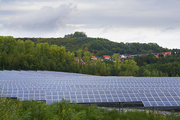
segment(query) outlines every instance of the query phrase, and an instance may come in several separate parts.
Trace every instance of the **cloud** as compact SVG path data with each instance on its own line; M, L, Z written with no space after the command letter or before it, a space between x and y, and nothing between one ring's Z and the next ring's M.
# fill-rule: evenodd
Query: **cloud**
M180 9L180 0L125 0L93 0L89 1L85 0L0 0L0 20L0 27L2 35L11 35L15 37L39 37L37 36L46 37L62 37L66 34L72 33L75 31L82 31L86 32L88 36L93 37L100 37L109 39L118 42L155 42L166 47L178 47L179 42L180 38L180 17L179 13ZM167 42L171 41L171 43Z
M135 28L140 27L147 27L151 28L156 27L164 27L164 26L168 27L175 26L179 25L180 17L178 14L180 2L176 1L168 1L168 0L161 2L163 1L158 1L154 0L150 1L138 0L130 0L126 1L118 0L120 1L115 0L111 1L106 1L96 0L96 2L93 2L89 4L85 3L78 4L79 14L78 18L79 17L78 22L76 18L73 23L82 24L89 24L89 27L101 27L105 26L112 27L126 27L130 28L131 27ZM81 21L79 21L80 18Z
M3 28L11 31L15 31L20 32L20 31L31 32L35 32L44 33L57 31L59 29L66 27L66 24L69 20L71 15L76 8L74 5L71 4L67 5L63 4L56 8L54 8L50 6L45 6L39 10L30 12L31 13L21 15L21 14L11 18L2 25Z

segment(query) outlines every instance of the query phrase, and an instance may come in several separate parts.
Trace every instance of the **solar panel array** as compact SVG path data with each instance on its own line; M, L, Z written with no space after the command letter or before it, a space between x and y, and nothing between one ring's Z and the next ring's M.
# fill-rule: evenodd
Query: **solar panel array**
M73 73L58 72L44 71L0 71L0 89L1 87L0 95L7 97L16 97L22 100L46 100L46 103L50 103L63 100L61 99L63 98L72 102L83 103L91 103L114 102L142 102L145 107L161 106L180 106L180 79L177 77L105 77L88 75Z

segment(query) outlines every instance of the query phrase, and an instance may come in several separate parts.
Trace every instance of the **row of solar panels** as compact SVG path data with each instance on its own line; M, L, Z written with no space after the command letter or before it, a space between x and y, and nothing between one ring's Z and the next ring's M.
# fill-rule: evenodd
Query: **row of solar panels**
M94 93L98 94L96 93L101 94L108 94L107 91L111 91L110 95L113 91L116 91L116 92L112 94L116 94L117 91L117 95L118 94L136 94L136 93L143 97L144 96L150 97L157 96L180 96L180 92L178 91L174 91L173 93L170 89L171 92L167 91L168 90L163 91L149 92L151 91L147 92L148 91L144 92L146 91L143 92L142 90L135 90L133 91L129 90L131 91L127 90L128 91L124 90L113 90L103 89L105 90L101 89L100 90L98 89L93 89L93 95ZM6 94L13 94L11 93L15 94L22 93L27 93L27 90L29 94L32 93L31 91L35 91L31 89L22 90L21 88L21 90L17 89L11 90L2 89L0 92L0 93L5 95ZM50 90L47 89L43 91L49 92L64 92L62 91L67 92L71 91L78 92L79 92L83 94L88 94L89 90L91 93L91 89L81 89L73 90L69 89L63 90L56 89L58 90ZM32 92L34 93L37 94L35 93L39 93L39 92ZM37 91L37 89L35 90L36 91ZM42 91L44 90L40 90Z
M83 98L87 96L87 97L91 98L95 98L99 96L102 98L110 97L113 98L119 97L120 98L138 97L142 99L142 101L180 101L180 98L176 95L172 96L172 95L167 96L161 95L163 96L156 96L148 95L148 96L144 94L145 95L141 94L143 95L139 94L73 94L75 95L71 94L59 95L60 94L56 95L49 93L43 94L45 93L40 93L36 94L32 93L27 94L25 93L9 93L11 94L7 93L9 94L4 94L5 96L10 97L16 97L14 96L20 97L35 96L41 96L39 97L48 96L54 96L69 97L69 98L74 97L80 98L84 97Z
M169 87L164 86L163 88L163 86L155 87L143 87L145 86L141 87L135 87L137 86L132 87L134 86L129 87L125 86L117 86L119 87L112 86L106 85L108 86L99 86L101 85L93 86L88 86L84 85L79 87L77 86L66 86L62 85L61 87L61 85L53 86L43 85L45 86L34 85L17 85L9 86L11 85L1 84L4 86L1 88L6 89L20 88L24 88L23 89L27 87L28 86L30 87L28 88L38 88L47 89L45 88L52 89L105 89L105 88L109 89L113 89L115 88L117 90L125 90L123 89L128 90L130 87L130 90L132 90L140 88L143 90L147 90L148 91L149 89L153 90L151 89L159 90L157 89L169 88L167 89L176 88L180 88L178 87L171 87L167 86ZM178 89L177 90L178 92Z
M71 76L76 77L80 76L78 77L86 77L88 80L88 77L98 78L100 79L105 78L111 80L113 78L115 79L119 77L102 77L89 75L74 73L57 72L47 71L0 71L0 74L2 74L6 75L11 74L11 75L12 76L6 76L6 78L10 78L14 77L12 75L19 77L17 76L22 77L23 74L23 78L24 77L28 76L30 78L35 76L38 77L50 76L51 77L56 75L56 76L61 77L61 76L65 77L69 77ZM157 77L149 77L148 80L152 80L148 82L156 81L155 79L157 78L160 80L166 81L165 80L168 82L169 80L176 81L179 79L177 78L170 78L164 77L160 78L160 79ZM132 77L128 77L127 81L130 80L137 80L139 81L138 77L137 79ZM142 82L143 80L145 78L142 78ZM57 77L53 77L55 78ZM145 79L147 79L146 77Z
M144 106L148 107L151 106L180 106L180 101L179 97L175 96L167 97L163 96L165 97L138 97L138 95L134 96L134 94L128 94L130 95L125 94L121 95L118 97L115 95L97 95L99 94L95 95L65 95L67 96L59 95L46 95L45 97L45 94L38 95L36 94L20 94L16 95L9 95L5 97L17 97L22 99L23 100L46 100L48 104L54 101L59 101L63 99L70 100L72 102L74 101L78 103L85 103L102 102L130 102L143 101ZM130 97L131 96L133 97Z
M141 96L180 96L180 94L179 90L156 90L158 91L154 90L104 90L92 89L94 90L88 89L90 90L84 89L83 91L79 90L75 91L73 91L74 94L79 94L77 93L84 94L134 94L138 93ZM53 93L53 91L55 92L54 93L59 93L63 94L64 91L64 95L66 93L68 93L69 95L69 91L65 91L57 90L50 91L51 90L23 90L20 88L22 90L20 90L16 88L13 89L2 89L0 92L1 93L5 94L8 93L8 94L13 93L42 93L46 92L47 93L51 92ZM70 92L71 95L72 92ZM60 92L57 92L58 91Z
M162 83L160 84L156 83L152 84L148 83L144 84L140 83L133 83L135 84L131 83L105 83L101 82L97 83L98 82L91 83L87 82L74 82L76 81L71 82L67 82L67 81L63 83L64 82L58 82L54 81L55 83L53 84L52 82L40 81L42 82L32 81L30 80L26 83L19 81L5 82L8 80L4 80L2 81L1 82L1 83L9 86L16 85L29 85L27 84L31 85L46 86L59 86L57 85L64 86L73 86L86 85L94 87L98 87L102 86L107 87L109 86L114 87L140 87L138 86L147 87L160 87L158 86L167 87L178 87L180 86L179 83ZM53 82L53 79L49 79L52 80ZM92 80L88 80L90 81ZM92 81L93 82L93 79ZM98 85L100 86L97 86Z
M120 83L129 84L133 83L131 84L140 83L144 84L146 83L150 84L157 83L161 84L162 83L179 83L179 81L177 77L174 77L174 79L170 78L171 79L163 78L159 78L155 77L152 79L151 79L147 77L129 77L131 78L125 77L121 77L121 81L119 81L119 77L98 77L100 76L96 77L86 76L87 77L82 76L84 77L78 77L74 76L74 78L72 78L68 76L65 76L61 77L51 77L51 79L60 83L63 82L63 83L66 82L80 82L84 83L85 82L89 82L93 81L97 83L103 82L106 83ZM40 82L42 81L49 80L49 78L47 77L37 76L31 75L26 77L25 78L23 74L18 77L15 75L11 74L11 77L8 77L7 75L9 74L5 75L6 77L4 77L2 76L1 78L7 81L11 80L12 82L13 80L18 82L19 81L23 80L24 77L24 80L32 80L33 82L34 78L41 80L40 81ZM67 81L60 81L58 80L63 80L64 77ZM49 81L50 83L52 82L50 81ZM168 81L170 80L171 82ZM37 82L39 82L38 80Z
M179 90L180 85L179 78L171 78L161 77L163 78L151 77L147 78L147 77L140 78L132 77L102 77L87 75L68 73L57 72L41 71L36 72L34 71L0 71L0 85L2 89L0 93L7 97L17 97L23 100L46 100L46 103L50 103L56 101L60 101L62 98L80 103L106 102L131 102L142 101L145 107L154 106L180 106L180 88Z
M68 74L68 77L74 76L72 77L77 76L75 77L82 76L89 76L91 75L81 74L75 73L71 73L61 72L61 74L58 73L60 72L48 71L22 71L24 70L19 71L11 70L13 71L4 70L2 71L0 71L0 75L1 73L5 74L9 74L9 72L12 76L14 74L18 76L21 76L22 74L26 76L23 77L28 76L32 76L30 75L37 76L47 76L45 77L50 76L67 76Z
M50 87L54 86L69 87L84 87L82 86L87 87L179 87L180 85L177 84L179 83L169 83L163 84L165 83L159 84L150 84L148 83L144 84L138 83L140 84L136 83L138 84L130 84L126 83L128 84L116 83L87 83L89 82L84 83L70 82L69 85L66 81L66 83L58 83L54 84L46 82L40 82L42 83L34 81L32 81L36 83L31 83L33 82L22 83L17 81L17 84L15 81L11 82L9 82L1 81L1 84L8 86L17 86L15 85L24 86L30 85L37 86L43 86L41 87L46 86L44 87L50 86Z

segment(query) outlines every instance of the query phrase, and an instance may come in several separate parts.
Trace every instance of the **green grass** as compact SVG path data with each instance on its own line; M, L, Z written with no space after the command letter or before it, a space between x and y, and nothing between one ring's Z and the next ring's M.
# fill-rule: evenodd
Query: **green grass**
M13 100L4 98L0 98L0 120L180 120L180 114L177 114L173 113L170 115L166 115L158 114L155 112L149 113L145 110L146 111L139 111L135 110L123 112L122 110L120 113L115 109L111 110L105 109L100 108L94 105L87 106L74 103L70 103L69 101L63 100L60 102L56 102L48 105L44 103L40 103L36 101L27 101Z

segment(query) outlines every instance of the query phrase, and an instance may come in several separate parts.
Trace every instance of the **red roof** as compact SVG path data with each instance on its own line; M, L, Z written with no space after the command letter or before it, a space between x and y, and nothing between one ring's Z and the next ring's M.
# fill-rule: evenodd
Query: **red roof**
M160 54L156 55L154 55L158 58L160 57L158 55Z
M96 56L92 56L92 58L96 58Z
M171 54L171 52L166 52L167 54Z
M110 58L110 56L108 55L103 55L104 58Z
M170 56L171 54L171 52L163 52L161 53L164 57L169 54ZM158 57L156 58L159 58L159 54L158 54L154 56Z

